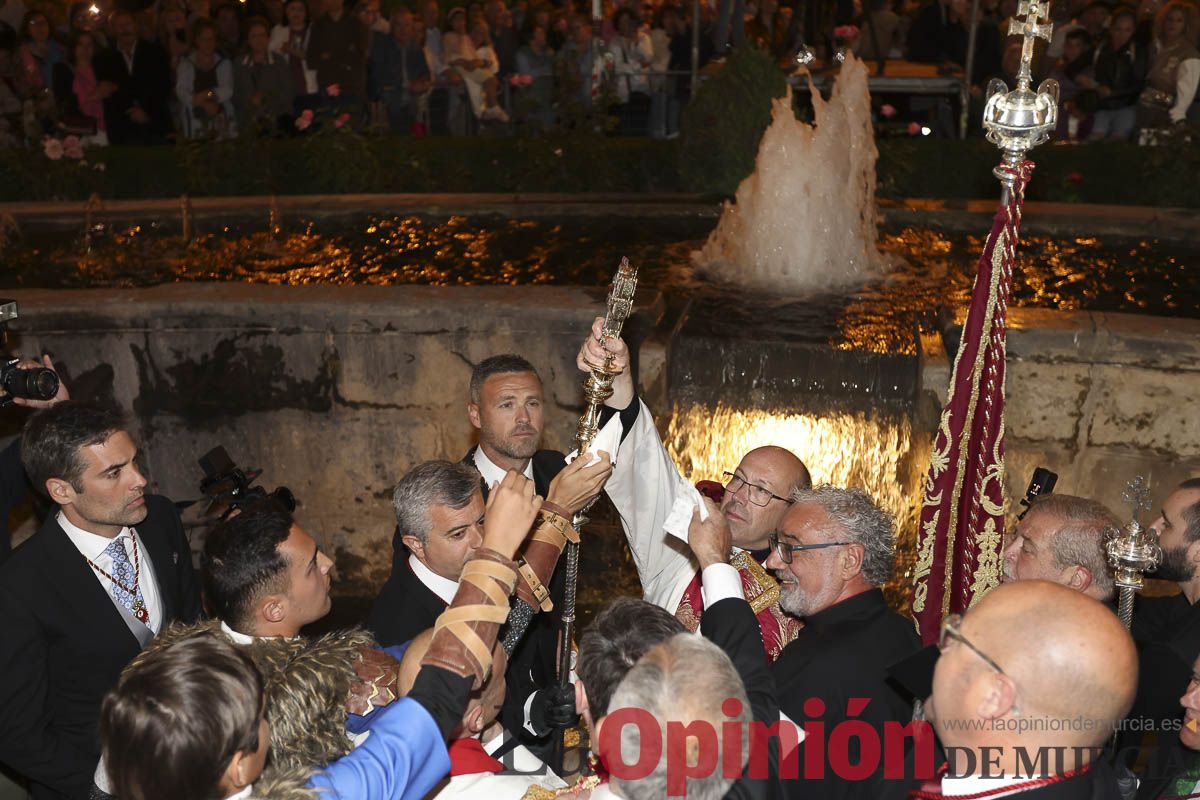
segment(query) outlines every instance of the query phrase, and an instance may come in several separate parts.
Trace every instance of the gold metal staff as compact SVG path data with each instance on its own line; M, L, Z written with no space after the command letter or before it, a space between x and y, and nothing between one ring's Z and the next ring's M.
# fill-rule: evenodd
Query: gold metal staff
M618 372L613 370L613 357L610 353L603 364L592 368L583 385L584 395L587 405L578 425L576 435L576 448L580 458L584 456L598 432L601 406L612 394L612 384ZM565 588L562 619L562 638L559 644L558 676L561 687L568 685L570 678L571 656L575 622L579 556L579 544L569 541L566 546ZM603 339L618 338L632 310L633 299L637 284L637 270L630 263L627 257L623 257L611 286L601 335ZM574 527L578 530L587 520L585 507L575 516Z

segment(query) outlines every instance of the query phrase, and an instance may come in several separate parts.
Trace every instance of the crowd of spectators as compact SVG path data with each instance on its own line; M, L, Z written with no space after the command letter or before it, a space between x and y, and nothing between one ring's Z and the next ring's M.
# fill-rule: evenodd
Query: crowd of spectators
M471 0L467 5L443 8L437 0L394 0L383 10L379 0L135 0L76 2L64 11L52 5L26 7L27 0L0 0L0 143L35 143L47 135L77 135L87 144L150 144L251 132L293 135L324 125L369 125L398 134L467 134L491 128L530 130L563 124L573 108L611 108L618 133L673 138L691 88L693 25L700 25L698 67L703 69L735 47L749 45L768 52L786 72L795 70L798 54L814 51L826 61L844 46L868 61L899 60L937 64L943 74L962 74L970 36L970 0L851 0L785 5L776 0L700 0L698 21L693 19L693 4L682 0L603 0L599 31L584 0ZM1137 8L1096 0L1063 0L1052 4L1055 36L1038 61L1040 77L1055 77L1062 88L1061 139L1130 139L1142 130L1166 128L1187 118L1200 77L1200 18L1195 0L1142 0ZM990 77L1014 80L1020 57L1019 39L1007 36L1018 0L981 0L970 81L972 101L979 105Z

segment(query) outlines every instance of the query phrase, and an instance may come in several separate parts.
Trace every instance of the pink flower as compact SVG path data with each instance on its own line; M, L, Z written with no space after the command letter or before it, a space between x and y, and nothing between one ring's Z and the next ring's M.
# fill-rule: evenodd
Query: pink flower
M327 94L331 97L338 97L340 94L340 84L333 84L328 86L326 90Z
M859 35L859 30L856 26L850 25L842 25L834 28L833 33L834 37L844 40L850 40L855 38Z
M335 128L341 128L349 121L351 116L349 112L345 112L336 117L333 123Z
M306 109L301 113L300 117L311 123L314 118L314 111L311 109Z
M534 81L534 77L531 75L521 75L521 84L525 86L530 86Z
M79 160L84 158L84 150L82 140L77 135L68 135L63 140L64 155L69 158Z
M1066 182L1077 186L1083 182L1084 178L1083 174L1077 171L1073 171L1066 176Z
M312 123L311 115L307 117L303 114L295 120L295 126L299 131L303 131L309 128Z
M896 115L896 111L895 107L889 104L883 104L880 108L881 115L885 118L890 118Z
M51 160L60 160L64 154L64 150L63 143L56 138L50 137L46 137L43 142L44 155Z
M921 125L917 122L913 121L908 124L907 131L910 136L915 136L921 134Z

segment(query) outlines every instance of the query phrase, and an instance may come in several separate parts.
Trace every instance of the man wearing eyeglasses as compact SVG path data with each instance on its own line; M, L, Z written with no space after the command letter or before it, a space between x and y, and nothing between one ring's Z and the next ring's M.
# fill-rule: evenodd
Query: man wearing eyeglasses
M1137 671L1137 656L1133 640L1115 615L1099 602L1059 584L1038 580L1002 585L988 594L962 618L952 614L944 620L939 645L942 651L933 674L933 692L924 709L950 759L937 791L916 793L913 797L970 796L979 798L1005 796L1065 800L1119 797L1114 776L1100 754L1133 702Z
M585 373L611 355L617 374L607 406L620 410L624 433L615 468L606 489L619 513L636 564L646 600L675 614L689 630L697 630L706 605L698 560L687 544L664 532L663 527L678 498L694 496L693 487L685 480L668 454L654 424L652 413L635 393L626 343L620 339L601 339L602 319L598 318L578 354L577 365ZM729 561L737 570L742 585L731 589L744 595L758 619L768 657L774 661L799 632L801 623L779 606L779 585L763 566L769 552L769 540L789 506L788 495L795 489L811 486L808 470L802 461L785 448L769 446L749 451L735 468L725 473L720 512L727 520L734 548Z
M792 721L818 720L824 723L825 739L824 752L813 760L824 760L823 775L813 774L806 756L801 756L802 780L784 782L784 795L799 798L878 798L884 793L882 758L872 774L860 778L845 767L862 761L857 749L863 746L832 734L849 717L868 724L883 738L885 722L907 723L912 717L912 698L897 691L888 682L886 668L916 652L921 647L911 622L889 608L880 587L891 578L894 562L894 526L892 518L863 491L824 485L791 493L792 502L771 540L772 550L766 564L780 580L782 609L804 620L805 627L774 664L773 673L782 710ZM814 712L813 700L819 700L824 710Z

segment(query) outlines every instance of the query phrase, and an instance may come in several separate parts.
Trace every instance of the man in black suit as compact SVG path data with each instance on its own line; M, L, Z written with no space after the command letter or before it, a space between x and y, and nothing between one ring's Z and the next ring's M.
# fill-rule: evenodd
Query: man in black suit
M115 84L117 88L104 102L104 113L107 133L110 143L116 145L140 145L164 143L172 129L168 101L171 90L169 62L164 51L155 42L139 39L136 21L128 10L116 10L109 16L109 28L114 38L114 45L99 55L96 66L97 79Z
M890 721L905 725L912 717L912 702L888 682L886 667L916 652L920 645L911 623L889 608L879 587L890 579L894 562L894 531L892 518L861 490L822 486L791 492L792 505L782 519L765 566L775 571L780 583L780 607L805 621L805 627L772 666L781 709L790 719L822 721L827 736L851 716L872 726L883 742L884 724ZM831 738L822 758L823 776L812 775L801 743L802 780L783 782L786 797L876 798L883 792L883 760L865 780L843 777L849 765L859 765L857 746L839 753ZM862 699L870 699L864 710L857 708ZM814 714L813 700L824 706Z
M1034 580L1003 585L991 591L964 616L950 615L943 620L939 657L933 676L933 691L924 709L951 759L934 796L1010 796L1064 800L1115 800L1122 795L1102 753L1133 702L1137 677L1137 655L1133 640L1115 615L1101 603L1054 582Z
M87 798L99 757L97 725L102 698L128 662L173 619L196 620L201 614L201 603L187 540L174 505L166 498L145 494L146 481L134 462L138 451L118 413L72 403L63 403L32 416L22 438L23 461L31 482L60 508L33 537L16 550L0 568L0 704L5 713L0 733L0 760L32 781L33 798Z
M367 625L384 648L408 641L431 626L452 600L463 568L481 543L486 508L478 471L462 462L432 461L417 466L399 481L393 495L398 524L392 571L372 609ZM548 734L549 692L540 692L553 684L555 656L552 643L544 641L545 629L557 635L556 627L539 625L539 620L550 615L538 614L523 640L514 648L507 672L508 689L500 721L514 735L524 729L535 745ZM582 458L556 475L547 491L550 498L542 506L563 509L558 518L564 523L598 491L610 469L606 461L589 467ZM553 569L553 563L535 568L540 575Z

